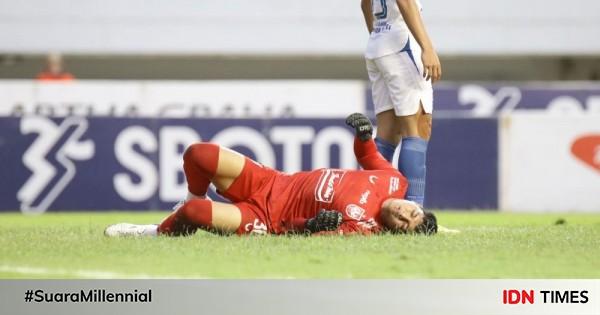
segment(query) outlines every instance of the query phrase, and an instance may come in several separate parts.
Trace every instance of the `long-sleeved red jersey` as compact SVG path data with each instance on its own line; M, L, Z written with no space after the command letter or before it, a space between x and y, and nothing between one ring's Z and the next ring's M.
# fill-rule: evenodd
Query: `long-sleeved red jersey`
M408 184L404 176L380 155L373 140L361 141L356 137L354 145L354 149L357 160L364 170L318 169L313 171L296 173L289 175L281 173L275 177L270 188L270 195L267 199L265 210L270 221L267 225L270 233L280 234L292 229L294 221L314 217L320 209L337 210L343 214L343 220L337 232L341 234L358 232L365 234L381 232L382 228L379 216L381 205L387 198L404 198Z

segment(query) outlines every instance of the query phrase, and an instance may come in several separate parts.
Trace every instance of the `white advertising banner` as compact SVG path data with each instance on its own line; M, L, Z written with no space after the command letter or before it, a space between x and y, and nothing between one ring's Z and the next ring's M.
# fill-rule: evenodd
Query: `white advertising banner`
M43 83L27 80L1 80L0 85L0 116L17 116L25 114L40 114L55 117L61 117L72 115L125 117L210 118L333 118L344 117L353 112L365 112L365 83L361 81L327 80L284 80L270 81L266 80L246 81L99 81L91 80L62 83Z
M524 212L562 212L567 211L600 212L600 115L588 114L574 114L564 115L535 112L519 112L501 118L500 131L500 208L507 211Z

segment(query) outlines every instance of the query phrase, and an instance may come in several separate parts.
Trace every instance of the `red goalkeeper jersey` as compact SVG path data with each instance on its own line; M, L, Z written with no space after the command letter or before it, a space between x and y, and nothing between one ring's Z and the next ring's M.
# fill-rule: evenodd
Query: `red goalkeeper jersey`
M275 177L273 184L267 208L271 221L271 232L279 234L292 229L295 220L307 219L315 216L320 209L336 210L342 213L344 219L337 232L344 234L357 232L365 234L381 232L382 227L379 217L381 205L387 198L404 198L408 184L405 177L380 155L373 140L363 141L355 138L354 149L357 160L364 170L320 169L308 172L301 172L289 175L283 174Z

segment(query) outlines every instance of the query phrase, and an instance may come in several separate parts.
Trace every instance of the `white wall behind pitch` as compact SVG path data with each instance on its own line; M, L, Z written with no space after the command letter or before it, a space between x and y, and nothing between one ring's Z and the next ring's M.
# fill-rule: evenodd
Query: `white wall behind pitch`
M269 0L231 0L219 1L197 0L144 1L140 0L78 0L0 0L0 53L45 53L49 51L63 51L69 53L119 54L327 54L362 54L367 36L358 0L313 0L291 1ZM466 0L444 1L423 0L425 21L441 54L600 54L600 1L590 0L532 0L480 1Z

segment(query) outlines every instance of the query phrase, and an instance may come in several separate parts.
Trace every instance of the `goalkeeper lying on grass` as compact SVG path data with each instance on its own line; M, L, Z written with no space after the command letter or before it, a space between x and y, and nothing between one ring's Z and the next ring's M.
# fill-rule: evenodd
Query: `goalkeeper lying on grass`
M188 196L185 201L177 205L174 212L164 219L160 225L136 225L124 223L109 226L105 231L106 236L135 235L156 235L160 234L176 236L194 234L198 229L227 234L276 234L299 233L334 234L366 234L386 232L400 233L413 232L428 234L437 233L436 217L431 213L424 212L418 204L404 199L407 188L407 179L379 154L372 138L373 127L369 119L361 114L351 114L345 122L356 131L354 150L357 160L364 170L322 169L291 174L286 174L264 166L238 153L211 143L197 143L190 146L184 154L184 170L188 185ZM210 183L214 184L221 195L232 203L213 202L205 197Z

